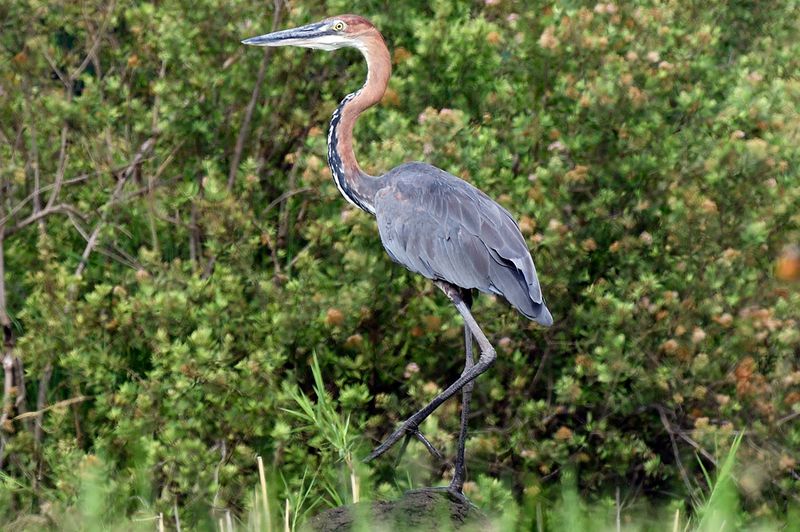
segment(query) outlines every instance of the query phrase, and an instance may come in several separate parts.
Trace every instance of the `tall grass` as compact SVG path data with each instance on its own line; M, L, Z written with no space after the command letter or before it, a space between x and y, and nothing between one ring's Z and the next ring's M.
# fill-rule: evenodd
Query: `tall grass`
M696 503L687 508L681 500L664 502L659 508L652 508L644 501L639 505L627 503L626 508L640 508L631 511L622 507L618 491L613 510L601 503L589 503L577 492L575 471L567 471L562 478L560 490L552 500L544 497L511 518L499 512L489 516L492 530L534 530L542 532L610 531L720 532L739 530L800 530L797 510L788 512L784 520L753 517L742 505L737 490L735 472L737 464L736 457L744 436L740 432L733 439L727 452L718 462L719 466L711 472L700 462L701 469L704 473L705 485ZM307 502L314 479L302 482L300 488L288 496L281 509L270 509L265 495L253 505L249 514L231 529L223 523L218 529L222 532L231 532L235 530L275 530L265 523L280 522L286 532L300 529L309 512L301 509L315 507ZM370 520L368 502L355 508L354 530L375 530L374 524ZM343 443L348 425L342 419L324 429L331 436L337 435L332 441ZM313 411L315 420L331 419L329 410L324 416L318 409L331 407L322 400L322 404L304 401L306 417ZM259 475L260 485L255 491L257 495L268 493L264 475ZM452 524L445 518L440 529L449 530Z
M346 466L350 482L350 493L345 497L337 490L330 486L326 486L326 490L333 501L340 505L349 502L356 503L361 500L361 483L355 457L355 451L360 437L352 428L349 415L343 417L337 410L335 404L326 393L320 367L315 353L312 359L311 367L314 383L313 387L316 397L314 401L297 388L290 391L290 395L297 405L299 409L285 409L317 432L334 451Z
M723 456L716 460L717 467L710 472L698 455L697 460L705 481L698 493L689 494L685 500L662 501L660 507L652 508L647 500L621 503L619 488L610 504L601 500L589 503L577 490L577 472L568 468L562 473L560 485L536 496L532 503L518 509L508 489L495 479L479 478L476 483L479 497L495 508L489 517L493 530L535 530L539 532L622 531L720 532L747 529L768 530L800 530L800 510L790 509L783 520L755 517L747 512L738 495L736 476L737 456L745 434L741 432L734 436ZM266 472L262 456L255 457L258 474L247 509L237 515L229 510L208 511L208 516L193 516L192 522L205 522L209 528L221 532L249 531L270 532L299 530L311 516L331 506L354 505L354 530L374 530L367 501L380 498L377 493L365 489L362 480L368 477L357 459L359 436L348 416L340 414L337 403L326 393L319 364L315 355L311 363L314 399L296 387L289 394L295 406L285 410L301 421L303 430L322 440L325 450L338 461L322 465L326 467L343 467L349 481L349 490L326 483L318 490L321 475L307 468L299 482L290 483L280 471ZM171 515L156 511L157 502L138 497L138 509L133 515L127 514L125 505L112 499L114 481L98 457L85 460L81 474L83 482L76 502L70 505L47 504L40 515L26 515L6 525L5 530L181 530L180 510L175 505ZM13 478L0 473L0 485L6 491L26 488ZM398 485L416 487L406 473L406 478L398 478ZM445 515L440 529L447 530L451 525ZM277 478L283 481L283 490L276 489ZM276 500L277 493L285 493L283 500Z
M660 508L631 510L635 505L626 504L624 509L617 494L613 509L599 502L589 503L577 492L575 471L565 473L554 498L542 497L510 518L498 511L488 517L495 530L534 530L540 532L612 531L719 532L739 530L800 530L800 513L795 507L781 520L755 517L747 512L738 495L736 484L737 454L743 439L742 432L733 438L729 448L714 471L709 471L700 463L706 483L697 502L685 511L683 501L664 502ZM131 516L125 515L121 505L109 498L113 483L99 461L88 464L83 474L84 482L77 502L69 506L52 505L41 515L27 515L7 524L4 529L10 531L33 530L181 530L177 509L173 515L156 512L153 501L140 500L140 510ZM299 485L277 504L274 498L278 491L269 482L262 458L256 457L258 475L254 482L253 496L244 514L236 515L230 511L216 512L213 518L194 520L208 523L208 528L222 532L249 531L288 532L299 530L311 515L324 509L321 498L312 496L317 476L307 470ZM317 427L341 453L344 466L358 479L358 474L353 465L354 437L347 419L337 416L332 403L324 394L318 366L314 363L316 402L299 393L296 398L298 405L297 415ZM356 503L361 493L368 500L374 493L364 491L359 480L354 480L346 501L339 492L330 493L329 504ZM356 511L354 530L375 530L369 519L368 502L363 502ZM4 488L14 480L3 475L0 479ZM445 518L441 529L448 530L451 525ZM279 472L271 477L281 478Z

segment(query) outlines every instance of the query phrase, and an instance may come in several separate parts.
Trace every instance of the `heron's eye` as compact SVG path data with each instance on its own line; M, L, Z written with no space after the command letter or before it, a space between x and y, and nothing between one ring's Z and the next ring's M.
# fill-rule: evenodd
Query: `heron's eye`
M340 31L344 30L345 26L344 22L340 21L337 21L332 27L333 30L336 31Z

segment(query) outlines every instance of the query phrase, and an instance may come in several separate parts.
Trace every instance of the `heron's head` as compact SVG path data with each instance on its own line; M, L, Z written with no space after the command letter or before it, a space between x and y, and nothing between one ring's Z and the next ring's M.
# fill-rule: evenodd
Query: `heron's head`
M344 47L355 47L364 51L370 40L376 38L383 39L377 29L367 20L362 17L354 15L341 15L296 28L279 31L243 40L243 44L258 46L294 46L326 50L330 51Z

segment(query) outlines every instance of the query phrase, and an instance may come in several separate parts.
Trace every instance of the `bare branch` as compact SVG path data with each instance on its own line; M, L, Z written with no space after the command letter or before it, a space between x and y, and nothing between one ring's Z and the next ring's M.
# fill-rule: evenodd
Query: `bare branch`
M155 143L156 138L154 135L144 142L140 147L130 164L120 177L114 190L109 200L101 211L101 219L95 226L89 237L87 244L75 272L75 276L81 276L90 255L97 244L100 232L105 225L109 213L111 209L118 201L124 187L128 180L133 174L136 167L152 149Z
M47 401L47 394L53 369L52 364L48 362L43 371L39 381L39 386L37 395L36 412L30 413L35 415L34 439L36 448L40 448L43 435L42 418L42 414L45 410L45 405Z
M150 230L151 242L151 248L156 251L160 249L158 235L155 221L156 213L156 204L153 192L155 188L154 184L163 169L171 160L178 148L177 146L159 168L155 175L148 176L146 205L148 214L148 225ZM155 132L158 128L158 121L160 106L160 91L156 91L153 104L151 123L151 129ZM166 59L163 59L161 65L159 73L159 80L164 80L166 73Z
M776 421L776 426L779 426L800 416L800 412L794 412L792 413L787 415L781 418Z
M672 445L673 453L679 472L687 491L687 494L694 499L693 493L694 489L692 485L687 472L680 457L680 452L675 437L673 428L666 416L665 409L661 407L657 407L658 412L662 423L669 436Z
M9 421L14 408L12 397L14 392L15 366L13 352L13 332L11 326L11 321L7 309L7 303L5 279L5 266L4 239L0 230L0 325L2 329L4 338L3 345L2 363L4 375L4 380L2 402L0 413L0 469L4 461L5 439L4 432L12 430ZM3 208L2 202L0 203L0 212ZM0 229L4 229L1 224Z
M69 90L71 94L71 83L69 79L57 66L52 58L48 53L46 48L42 48L42 53L49 65L53 71L62 82Z
M148 177L148 185L126 195L121 198L119 203L123 203L145 194L151 194L156 188L173 183L178 178L174 178L164 182L159 182L159 179L164 171L173 160L178 150L179 150L183 143L181 142L173 148L173 149L170 153L159 166L154 174Z
M12 235L18 232L34 222L40 221L52 214L58 214L73 215L82 219L85 217L77 209L68 204L58 204L38 211L26 218L22 220L12 227L6 228L3 233L4 238Z
M137 270L143 268L138 261L123 250L113 244L110 244L107 249L102 246L98 247L96 251L101 254L127 266ZM68 216L74 228L81 236L88 244L90 236L74 214L68 212Z
M34 195L29 194L10 210L8 214L0 219L0 226L4 225L29 202L33 199ZM83 182L91 178L106 173L103 171L94 171L96 172L82 174L70 179L62 181L62 187ZM111 174L117 174L123 171L128 167L130 163L117 167L110 171ZM54 188L55 184L40 187L40 192L46 192ZM150 160L150 158L143 158L140 163ZM167 158L171 160L173 153Z
M3 329L6 337L6 344L10 340L11 322L6 308L7 301L6 297L4 251L4 240L2 236L3 233L0 230L0 325Z
M197 223L197 212L196 203L192 200L190 214L189 236L190 258L191 262L195 262L198 260L199 246L199 229Z
M81 65L72 72L69 77L70 81L77 79L83 72L95 56L112 16L116 2L112 1L107 9L106 15L99 30L95 35L94 41Z
M277 244L282 247L285 247L287 235L289 230L289 204L287 200L294 194L282 194L282 198L280 202L280 211L277 235ZM294 155L294 159L295 163L290 170L288 178L288 192L292 192L296 189L297 173L300 166L297 162L299 160L303 150L302 147L297 149Z
M156 91L154 97L152 114L151 125L151 129L155 132L158 128L158 117L160 109L160 91ZM162 81L165 79L166 69L166 60L164 59L161 63L159 74L159 80Z
M28 412L27 407L27 391L24 376L24 371L22 359L18 356L14 356L14 381L16 389L15 408L20 414L24 414ZM29 420L25 420L24 423L26 430L30 431L32 427Z
M287 199L295 195L313 191L313 187L304 187L297 189L292 189L285 192L279 196L269 204L267 205L262 213L262 217L267 213L273 208Z
M54 204L60 193L62 186L68 157L67 148L67 138L68 126L65 121L61 131L61 142L59 156L58 166L55 180L51 194L47 204L48 209Z
M39 410L18 415L10 420L13 421L27 419L34 417L39 417L44 413L51 410L68 406L91 399L93 397L81 395L66 400L60 401Z
M0 219L0 226L4 225L29 202L34 198L34 194L32 193L21 200L18 204L13 207L7 215ZM94 175L98 175L100 172L93 174L84 174L73 179L64 181L61 185L68 185L85 181ZM55 184L49 185L40 188L39 192L44 192L53 188Z
M13 410L13 406L11 398L13 393L13 357L10 349L6 348L3 353L2 364L4 372L4 382L3 391L2 410L0 413L0 437L5 441L4 433L11 430L9 419ZM1 449L0 447L0 469L4 462L4 455L2 451L6 445L4 441Z
M691 446L705 458L716 467L717 466L717 462L716 458L712 455L704 448L687 434L684 430L676 430L675 433L682 439Z
M14 144L11 140L11 136L5 130L5 124L0 124L0 141L7 144L12 147L12 153L14 148ZM2 96L4 91L0 87L0 96Z
M238 134L229 172L229 176L227 186L228 191L233 189L238 168L240 163L245 141L250 131L250 125L253 113L260 94L260 89L264 81L267 66L273 50L272 48L265 48L259 68L255 85L249 102L246 108L244 117ZM271 31L275 31L280 23L282 2L281 0L274 0L274 11Z
M19 359L14 354L14 340L10 320L5 307L5 294L3 291L0 312L0 317L4 337L2 363L4 375L4 380L2 402L2 410L0 410L0 469L2 469L5 459L6 432L13 432L12 421L11 417L15 408L25 411L23 383L19 378L18 372L21 368ZM4 275L2 259L2 239L0 239L0 275ZM4 277L0 277L0 287L4 288ZM22 401L18 400L22 393ZM16 395L17 400L12 399Z
M32 119L30 91L25 77L24 88L24 97L23 101L25 120L29 121L30 139L30 156L28 164L32 169L34 178L33 203L34 214L41 210L40 186L41 187L39 158L38 149L38 141L36 125L36 121ZM44 228L43 219L40 223L40 227Z

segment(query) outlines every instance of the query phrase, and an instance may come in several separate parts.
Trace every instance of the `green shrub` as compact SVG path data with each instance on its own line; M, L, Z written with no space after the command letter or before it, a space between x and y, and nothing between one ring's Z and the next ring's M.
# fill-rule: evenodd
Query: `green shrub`
M176 506L186 522L214 521L227 509L241 514L252 497L256 455L264 455L276 502L308 489L307 501L344 502L352 499L354 477L366 496L393 496L409 486L441 482L443 473L413 444L396 472L389 458L367 468L344 463L366 453L387 431L458 376L462 365L460 320L429 282L392 264L381 248L373 220L342 201L325 165L327 118L341 97L361 84L365 68L354 50L331 54L285 49L262 52L240 46L240 39L269 31L274 13L256 1L48 2L21 0L0 6L0 181L6 315L24 371L27 410L49 409L38 417L4 403L0 507L8 518L53 504L70 505L81 498L82 471L99 459L113 480L106 495L129 516L151 500L155 511L171 514ZM736 477L745 505L763 515L781 515L797 489L800 397L800 303L793 246L800 240L800 103L798 19L795 3L682 3L346 2L295 2L279 15L278 27L293 26L345 10L366 14L384 32L393 51L394 73L385 101L359 121L357 150L366 170L378 173L407 160L427 160L479 186L519 217L557 324L543 331L490 297L478 298L475 315L498 347L498 363L477 382L468 452L471 497L488 506L536 507L566 467L575 469L579 490L606 504L620 487L626 497L698 500L705 485L703 472L725 457L735 434L744 433ZM331 419L348 420L350 459L325 442L325 429L297 416L298 398L323 399L310 367L315 354ZM453 454L459 406L452 400L422 427L435 444ZM47 206L60 175L64 183L41 224L29 217ZM250 122L246 111L261 67L265 72Z

